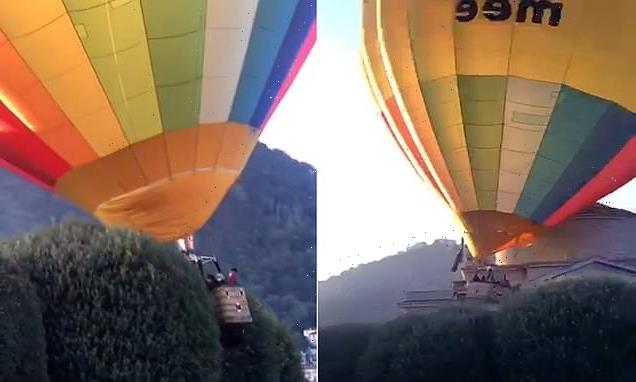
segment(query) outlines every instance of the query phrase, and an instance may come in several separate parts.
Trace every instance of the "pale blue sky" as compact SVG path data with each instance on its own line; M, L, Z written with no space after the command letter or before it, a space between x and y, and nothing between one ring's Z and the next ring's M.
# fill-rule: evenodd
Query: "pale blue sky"
M323 280L356 265L380 259L421 241L431 241L440 236L458 240L460 236L445 208L416 175L393 141L373 103L362 72L359 53L361 0L318 0L318 41L297 78L263 133L261 140L268 145L285 151L294 158L310 163L318 170L318 279ZM607 204L636 211L636 182L632 182L604 200Z

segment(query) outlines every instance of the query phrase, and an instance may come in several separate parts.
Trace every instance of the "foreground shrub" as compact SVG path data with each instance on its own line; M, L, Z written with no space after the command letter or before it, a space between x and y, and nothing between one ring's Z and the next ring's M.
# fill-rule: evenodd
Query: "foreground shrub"
M490 381L496 378L496 368L493 351L495 338L492 315L485 312L469 310L449 310L425 316L401 319L388 324L370 339L367 350L359 362L358 380L372 382L388 381L397 382L432 380L447 381Z
M250 307L254 322L249 325L237 327L229 326L223 329L224 344L223 367L223 382L304 382L300 356L294 344L293 339L284 326L261 302L252 296L248 296Z
M33 286L13 261L0 255L0 381L15 382L43 382L47 381L45 334L37 295Z
M500 348L499 362L506 374L505 380L526 381L636 381L636 291L633 286L618 281L589 279L590 280L567 281L546 285L535 291L520 294L506 304L498 317L498 340Z
M36 285L42 303L43 319L47 337L49 375L52 381L217 381L220 375L220 353L219 334L214 315L213 303L196 271L188 263L169 248L157 244L148 238L124 231L108 230L95 224L67 222L57 227L10 242L6 250L14 255Z
M359 324L347 324L320 328L319 333L320 338L319 343L319 379L323 381L355 381L356 366L360 357L366 350L370 336L376 331L379 325Z
M499 312L491 313L477 310L467 305L451 308L427 316L406 318L385 324L367 342L365 336L355 332L360 328L348 326L320 329L320 376L329 381L388 381L392 382L437 380L444 381L518 381L525 382L588 381L611 382L636 381L636 286L615 280L580 279L543 285L540 289L520 292L504 304ZM361 358L352 348L365 348ZM357 364L359 370L354 374L351 369ZM350 340L357 337L357 342Z

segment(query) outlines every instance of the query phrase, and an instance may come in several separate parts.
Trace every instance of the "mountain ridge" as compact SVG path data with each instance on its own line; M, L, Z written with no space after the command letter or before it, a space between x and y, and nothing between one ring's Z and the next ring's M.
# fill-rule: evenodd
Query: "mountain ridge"
M453 240L439 239L430 244L421 243L411 246L406 250L373 262L360 265L319 283L319 322L321 327L349 323L381 323L395 318L398 314L396 304L406 291L428 289L448 289L452 280L460 278L459 273L451 272L452 263L460 245Z

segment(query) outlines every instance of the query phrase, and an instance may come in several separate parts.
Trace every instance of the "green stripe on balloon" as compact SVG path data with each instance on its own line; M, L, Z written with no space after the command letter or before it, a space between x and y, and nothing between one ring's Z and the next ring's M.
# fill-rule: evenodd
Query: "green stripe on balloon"
M495 210L499 177L499 164L501 152L504 111L507 82L507 78L502 76L466 76L460 75L458 78L459 94L467 146L479 209L486 210Z
M172 1L142 0L142 4L150 51L151 60L158 96L161 116L164 130L168 131L186 128L198 124L201 99L201 93L205 38L205 29L207 0L194 0L186 2Z

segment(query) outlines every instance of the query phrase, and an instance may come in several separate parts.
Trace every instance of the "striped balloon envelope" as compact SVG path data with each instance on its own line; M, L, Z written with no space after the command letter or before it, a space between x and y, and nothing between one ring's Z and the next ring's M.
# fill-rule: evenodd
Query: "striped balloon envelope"
M528 245L539 235L636 177L636 43L635 2L631 0L506 0L502 1L484 0L363 0L363 61L369 84L384 118L397 142L420 176L428 181L454 213L467 235L470 251L478 257L511 247Z
M106 224L136 229L163 241L170 241L194 232L208 220L242 170L264 126L296 76L316 39L316 0L84 0L3 0L0 9L0 159L3 166L68 199L93 214Z

